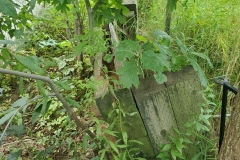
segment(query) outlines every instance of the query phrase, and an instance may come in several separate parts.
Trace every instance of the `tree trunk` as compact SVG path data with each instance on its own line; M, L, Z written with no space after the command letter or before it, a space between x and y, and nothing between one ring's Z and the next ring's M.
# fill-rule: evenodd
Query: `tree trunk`
M231 115L230 120L225 131L225 135L218 158L218 160L239 160L240 154L240 93L238 93L236 97L236 99L233 105L233 107Z

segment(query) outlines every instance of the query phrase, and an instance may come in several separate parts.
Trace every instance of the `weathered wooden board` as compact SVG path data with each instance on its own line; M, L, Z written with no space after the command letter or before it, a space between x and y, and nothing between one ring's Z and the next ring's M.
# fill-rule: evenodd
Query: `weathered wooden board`
M173 127L178 127L180 131L185 131L184 124L192 120L193 115L200 112L200 108L198 107L198 103L202 101L201 95L197 92L201 90L201 86L195 71L190 67L184 67L181 71L172 73L172 72L166 73L168 80L167 82L161 85L157 84L153 77L147 78L142 80L138 89L134 89L133 91L136 102L144 123L155 152L156 154L160 151L157 145L161 143L165 143L168 142L167 134L174 135ZM189 157L191 153L195 154L193 150L197 147L192 147L190 152L186 152L186 156Z
M115 93L121 104L120 104L125 114L125 117L122 117L122 122L123 130L128 133L129 140L138 140L144 144L145 145L140 145L136 144L133 146L137 148L141 148L141 149L144 155L147 155L147 157L153 157L155 156L144 125L141 118L130 90L126 89L121 90L115 92ZM108 114L114 110L112 109L116 109L117 108L113 108L112 103L115 101L112 95L108 94L102 99L100 98L96 99L97 105L104 119L111 124L113 121L114 114L112 118L108 118ZM120 131L120 127L116 127L115 130ZM119 121L117 121L115 126L119 126ZM118 135L121 136L121 134Z
M170 72L166 73L168 80L167 82L161 85L157 84L153 77L146 78L141 80L139 88L130 90L125 89L117 91L116 94L121 104L123 111L127 114L123 121L124 131L126 131L131 139L137 139L144 143L144 146L140 146L143 152L149 156L147 157L155 157L160 151L157 144L163 144L168 142L167 134L174 135L173 127L176 127L183 132L187 129L184 126L185 123L193 120L193 114L200 113L200 109L197 104L203 100L199 92L201 90L201 86L195 71L190 67L184 67L182 70L174 73ZM111 95L107 94L103 99L97 99L97 104L105 120L111 123L112 119L108 119L108 114L113 110L112 105L113 99ZM185 153L186 157L190 157L197 152L196 146L192 146L190 150ZM133 116L130 116L130 113L137 113ZM195 136L191 138L194 140Z

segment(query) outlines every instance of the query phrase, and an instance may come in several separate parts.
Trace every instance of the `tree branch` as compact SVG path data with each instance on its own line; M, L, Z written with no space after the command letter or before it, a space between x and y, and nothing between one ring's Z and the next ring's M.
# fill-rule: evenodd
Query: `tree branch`
M96 135L89 130L84 123L83 123L78 119L76 115L69 106L68 104L51 79L47 77L43 76L36 75L32 74L24 73L22 72L5 69L0 68L0 73L13 75L17 76L22 77L39 80L46 82L47 82L55 94L58 99L62 103L64 108L66 109L68 114L72 120L76 123L78 129L81 129L85 131L91 138L97 142L99 142L96 139Z

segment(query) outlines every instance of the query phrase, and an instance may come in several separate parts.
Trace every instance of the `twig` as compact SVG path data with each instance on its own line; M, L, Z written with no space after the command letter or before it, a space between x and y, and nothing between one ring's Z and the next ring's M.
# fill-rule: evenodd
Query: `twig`
M55 94L58 99L63 105L63 106L66 110L71 119L76 123L78 129L82 129L83 130L96 142L98 142L96 138L96 135L89 130L84 123L83 123L78 119L76 115L69 106L65 99L63 97L60 93L58 89L56 87L51 79L47 77L38 75L30 74L17 71L10 70L1 68L0 71L0 73L13 75L17 76L22 77L33 79L41 80L42 81L47 82ZM16 113L18 111L17 109Z

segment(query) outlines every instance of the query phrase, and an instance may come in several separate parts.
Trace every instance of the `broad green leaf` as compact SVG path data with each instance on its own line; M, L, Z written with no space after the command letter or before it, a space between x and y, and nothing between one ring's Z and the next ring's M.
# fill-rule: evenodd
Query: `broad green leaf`
M170 42L172 41L172 39L166 32L156 29L155 29L152 34L154 38L158 39L159 40L165 39Z
M164 146L161 151L163 152L166 151L170 150L172 148L172 144L168 144L164 145Z
M100 160L104 160L105 155L106 151L106 149L104 149L100 151L101 153L101 155Z
M153 50L146 50L148 51L144 51L142 55L141 62L144 69L148 69L153 71L156 72L157 72L158 68L161 64L160 65L158 60L157 62L157 58L155 57L157 57Z
M113 54L107 54L104 56L104 60L109 63L113 60Z
M51 153L55 146L50 146L45 150L41 150L43 151L39 152L35 158L36 160L40 159L44 159L42 158L47 156L47 154Z
M54 85L55 84L61 88L67 90L72 90L72 88L68 85L66 84L69 82L65 81L54 81Z
M14 103L10 106L14 108L15 107L20 107L27 104L27 97L23 97L14 102Z
M38 80L35 82L37 82L37 86L41 94L41 95L46 96L45 89L43 85L42 81Z
M13 54L14 57L22 64L30 70L40 74L43 75L44 75L45 71L44 73L44 70L35 63L32 61L32 59L26 56L16 55L18 54Z
M147 42L147 39L144 37L140 35L138 35L136 36L137 40L141 41L145 43Z
M174 149L172 151L171 149L171 154L174 160L175 159L177 159L173 157L177 157L181 159L185 159L185 158L181 153Z
M13 125L8 129L10 129L10 133L13 135L18 136L16 137L20 138L24 135L22 134L25 134L26 130L26 127L23 125L18 125L20 126L14 125Z
M87 42L84 41L80 43L75 47L74 46L75 54L76 55L80 55L84 52L87 45Z
M178 46L183 54L186 55L187 54L189 50L183 42L178 38L176 38L176 39Z
M38 0L32 0L30 1L28 6L29 6L28 12L32 12L32 11L34 8L36 4L36 1Z
M132 143L136 143L141 145L145 145L140 141L136 140L130 140L127 142Z
M205 87L207 86L207 79L202 69L198 64L196 60L190 57L188 57L188 59L193 67L196 72L197 70L198 75L200 79L201 84Z
M123 138L124 144L127 144L128 136L126 132L122 132L122 136Z
M71 140L73 139L68 137L66 140L66 141L68 145L68 150L70 150L72 142L74 142ZM85 134L85 133L84 132L84 134Z
M204 54L195 52L190 52L190 53L202 58L202 59L206 60L211 68L213 68L213 65L210 60L208 56Z
M139 82L140 84L138 75L140 74L140 70L138 66L137 67L137 62L134 60L130 61L128 61L123 64L125 65L117 70L117 74L121 75L120 76L120 82L123 86L124 88L128 88L132 87L133 84L137 89L139 84Z
M0 40L0 44L17 44L17 42L9 40ZM1 3L1 0L0 0L0 4ZM2 5L0 5L0 6L1 6Z
M115 56L117 61L122 61L128 59L129 59L135 55L138 55L141 50L141 47L137 41L127 40L122 41L118 46L117 45L116 52L114 53L114 57Z
M63 60L61 60L58 64L58 69L60 70L66 66L68 64Z
M158 74L154 74L154 77L156 81L158 84L162 84L167 81L167 79L166 75L165 75L160 72L156 73Z
M113 142L109 141L109 143L112 149L118 154L119 154L119 152L116 146Z
M19 151L13 152L12 152L8 155L7 160L18 160L18 158L22 153L22 149L17 150Z
M115 137L117 137L117 135L115 133L117 132L110 130L104 130L104 132Z
M52 101L50 100L47 99L49 98L44 98L43 103L42 101L43 106L42 104L41 114L44 116L47 112L50 106Z
M1 125L8 120L15 114L16 110L12 110L12 111L4 115L0 120L0 125Z
M176 152L173 148L170 153L171 153L171 156L173 160L176 160L177 157L175 153Z
M85 154L87 152L88 144L88 136L85 132L83 138L83 148Z
M131 58L135 55L130 51L128 50L117 50L114 54L115 58L116 56L116 61L120 62Z
M67 102L71 105L76 107L81 108L81 105L77 102L69 97L67 97L65 98Z
M178 0L168 0L168 6L166 7L168 7L170 12L171 12L176 9L177 3Z
M162 152L159 154L158 155L156 158L161 158L159 159L166 160L164 159L168 160L169 158L169 154L166 152Z
M42 108L43 104L39 103L40 104L36 104L38 105L36 106L34 111L32 115L32 124L34 124L37 120L41 113Z
M144 69L148 69L153 71L156 72L162 72L163 70L164 65L169 71L170 69L170 63L167 59L167 56L164 54L155 53L153 50L146 50L148 51L144 51L142 55L141 63L142 63Z
M1 5L0 9L0 13L1 12L6 15L11 16L15 18L18 16L17 13L17 12L13 4L10 0L0 0L0 7Z
M172 51L168 46L157 43L154 43L154 46L157 47L160 53L161 54L172 55L173 52Z

